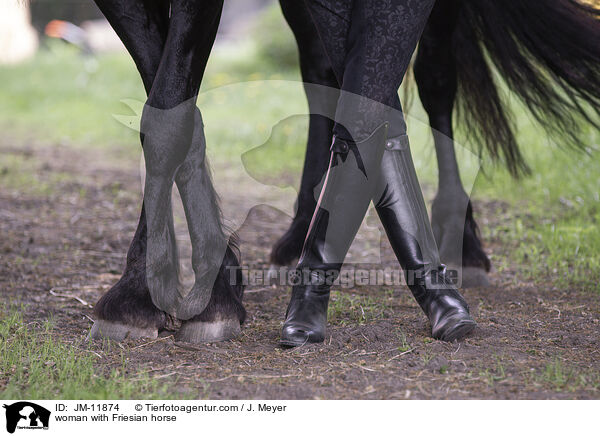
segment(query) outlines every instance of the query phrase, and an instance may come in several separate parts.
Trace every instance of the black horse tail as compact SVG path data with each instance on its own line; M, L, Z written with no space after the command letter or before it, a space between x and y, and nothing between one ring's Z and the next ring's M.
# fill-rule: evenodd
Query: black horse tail
M600 101L600 9L571 0L462 0L456 29L453 35L453 49L456 60L458 80L457 114L462 125L466 126L471 140L487 150L492 158L503 161L512 175L518 176L529 171L515 138L513 122L507 106L500 96L495 69L499 73L510 90L518 96L534 117L549 135L560 139L564 145L585 150L586 141L581 141L583 120L599 128Z

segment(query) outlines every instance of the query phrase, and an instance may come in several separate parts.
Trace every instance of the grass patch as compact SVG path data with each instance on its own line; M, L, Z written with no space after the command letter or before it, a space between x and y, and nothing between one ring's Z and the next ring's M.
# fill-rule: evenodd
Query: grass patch
M501 360L497 357L497 361L495 366L491 368L487 368L479 372L479 376L489 385L487 386L492 386L496 383L506 379L507 375L506 376L506 371L504 365Z
M14 191L20 194L25 194L35 196L47 196L53 194L60 193L61 186L70 182L81 182L81 180L74 180L74 176L66 172L57 171L48 169L45 164L37 158L26 153L0 153L0 187L5 190Z
M102 370L98 362L99 358L85 342L66 343L57 336L51 319L40 323L35 322L25 323L22 316L24 307L0 305L0 397L4 399L26 398L31 399L90 399L141 398L148 399L171 398L163 383L153 379L138 368L130 368L127 363L127 353L122 351L120 363L109 370ZM107 343L107 353L111 346Z
M123 128L112 117L112 113L118 113L124 110L119 100L126 97L143 99L144 91L132 61L124 55L106 55L99 58L85 57L75 48L57 41L48 41L47 48L39 51L34 59L21 65L0 67L0 111L3 115L0 126L14 137L25 138L43 144L61 144L79 147L105 147L110 146L121 147L125 144L135 144L135 133Z
M543 370L535 377L535 381L541 384L549 386L554 390L559 391L575 391L579 389L598 390L600 387L600 378L599 374L590 373L579 371L573 368L566 367L558 357L555 360L547 364Z
M398 351L402 353L404 353L408 352L414 348L410 345L404 332L401 332L399 336L400 336L400 346L398 347Z
M332 291L328 309L328 319L331 324L343 326L351 324L365 325L380 319L384 318L385 311L388 306L388 302L389 298L382 298L345 293L338 291Z
M45 196L51 193L52 189L48 182L40 180L36 171L39 167L39 163L33 158L11 153L4 153L0 155L0 185L3 189L16 191L22 193Z

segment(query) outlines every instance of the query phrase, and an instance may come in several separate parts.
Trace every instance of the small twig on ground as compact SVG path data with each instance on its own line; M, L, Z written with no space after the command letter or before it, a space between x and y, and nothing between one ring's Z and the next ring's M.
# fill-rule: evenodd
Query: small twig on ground
M271 375L249 374L233 374L219 379L205 380L210 383L218 382L227 380L231 378L243 377L244 378L250 378L267 379L280 378L301 377L303 374L293 374Z
M174 337L174 335L170 335L160 338L158 338L154 340L141 344L132 348L132 350L144 347L164 340L169 339Z
M152 379L160 379L172 376L178 374L178 372L173 372L166 374L155 377Z
M103 358L103 356L96 352L92 350L82 350L86 352L92 353L98 357L101 358Z
M217 348L203 347L195 346L179 342L173 342L173 346L174 345L180 348L190 351L195 351L200 352L207 351L220 354L224 354L226 355L229 353L225 350L222 350Z
M147 373L159 371L163 371L174 366L173 364L169 364L169 365L159 368L156 368L150 367L150 369L145 372Z
M388 362L393 360L397 358L410 353L414 351L415 350L414 348L409 350L408 350L395 356L394 356L388 360Z
M245 290L244 293L245 294L257 293L262 292L277 290L278 289L276 286L272 286L270 287L262 288L250 290Z
M168 377L175 375L184 375L177 372L172 372L170 373L161 375L151 378L154 380L160 379ZM135 378L130 380L131 381L135 382L145 380L141 378ZM141 375L148 375L148 371L144 371L146 372L141 373Z
M84 300L79 297L72 295L64 294L60 294L56 292L55 293L55 288L51 288L49 291L50 294L57 297L74 299L83 305L89 307L93 307L88 303Z
M77 251L80 251L88 255L94 256L109 257L120 259L124 258L123 254L119 253L108 252L93 250L80 249Z
M366 371L373 372L377 372L377 370L369 368L365 366L363 366L353 363L351 363L351 365L364 370Z

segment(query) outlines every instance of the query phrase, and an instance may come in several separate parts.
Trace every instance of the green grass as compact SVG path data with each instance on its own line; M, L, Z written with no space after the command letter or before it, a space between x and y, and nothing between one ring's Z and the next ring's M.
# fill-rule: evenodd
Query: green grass
M389 300L393 299L393 296L390 292L389 297L384 298L372 296L358 295L337 291L332 291L328 311L328 319L332 324L339 325L355 324L362 325L373 322L384 317L384 313L388 305ZM406 345L406 338L404 337L403 345Z
M40 323L34 322L26 323L21 314L26 308L15 306L0 305L0 398L7 399L23 398L36 399L92 399L143 398L154 399L171 397L164 384L152 379L148 374L136 367L129 367L126 351L121 351L121 360L104 373L98 373L100 356L85 342L67 343L61 340L50 319ZM110 344L106 343L104 351L110 353Z
M557 391L574 391L581 388L596 390L600 389L600 378L599 374L580 370L570 367L564 365L560 359L556 358L535 375L534 382L548 386Z
M34 59L26 63L11 67L0 67L0 111L3 115L0 121L0 126L10 137L27 139L43 144L61 144L83 147L111 145L117 147L134 142L135 134L121 127L110 115L123 110L118 96L143 99L143 90L132 61L121 55L103 56L100 61L93 58L80 56L76 49L56 41L40 52Z
M56 193L60 193L60 188L63 184L74 180L73 175L67 172L53 171L48 170L44 162L34 156L27 154L21 154L9 152L4 152L0 158L0 187L6 190L36 196L46 196Z
M404 332L401 332L399 336L400 342L400 346L398 347L398 351L402 353L404 353L408 352L414 348L410 345Z
M506 371L504 365L501 360L497 355L496 358L497 361L495 366L491 368L486 368L479 372L479 376L490 386L492 386L496 383L506 379Z
M600 174L599 133L590 128L586 130L588 155L563 148L549 139L533 125L520 107L516 105L516 112L522 114L518 118L518 138L523 147L524 153L532 169L532 175L516 182L504 169L490 172L489 177L478 177L474 191L476 199L498 199L508 203L510 207L510 214L503 225L496 228L484 228L484 238L497 239L509 249L506 259L495 259L497 266L518 266L515 280L534 279L541 285L551 277L556 286L600 292L597 278L600 274L600 195Z
M24 156L11 153L4 153L0 159L0 185L4 189L17 191L17 192L44 196L49 194L52 190L50 185L45 181L37 177L37 170L40 164L33 158L27 158Z

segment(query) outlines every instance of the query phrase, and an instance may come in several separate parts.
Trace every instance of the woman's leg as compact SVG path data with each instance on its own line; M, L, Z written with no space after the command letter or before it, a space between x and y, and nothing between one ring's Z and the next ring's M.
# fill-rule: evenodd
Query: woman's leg
M362 222L372 198L376 192L379 171L386 141L388 126L386 122L368 138L358 143L334 140L334 146L324 186L311 222L297 268L297 282L293 286L291 300L288 307L282 333L281 344L285 346L297 346L309 342L322 342L324 339L330 288L338 275L347 252Z
M362 26L351 26L349 34L349 47L358 46L346 61L343 90L369 97L362 101L358 111L353 111L351 105L345 105L343 99L350 94L343 94L339 102L337 119L344 125L354 126L353 135L363 135L384 119L390 121L390 135L382 161L378 191L374 199L377 211L396 255L404 271L407 282L415 298L429 319L434 338L450 341L460 339L473 330L475 323L469 315L468 305L446 277L445 268L441 263L417 176L413 164L397 91L400 86L414 50L424 28L434 3L428 0L369 0L356 3L352 19L358 21ZM352 123L352 116L357 117L357 124ZM389 112L389 108L400 109ZM385 107L374 103L381 102Z
M406 133L397 93L435 1L432 0L305 0L333 69L344 93L339 98L334 135L346 139L363 140L385 121L390 121L390 136Z
M404 271L407 283L416 300L429 319L433 338L449 341L460 339L472 331L476 325L470 316L468 305L446 276L446 269L440 260L438 250L430 224L423 197L413 163L408 138L405 134L389 140L381 163L381 170L377 192L373 199L379 216L395 254Z
M308 0L311 11L337 75L342 78L342 94L338 103L330 169L298 266L299 270L309 271L309 276L318 279L317 284L305 282L294 287L282 334L282 345L294 346L307 342L318 342L324 339L328 298L332 279L336 276L367 209L370 198L378 198L383 196L373 191L372 181L379 182L380 171L390 179L382 181L385 187L399 181L395 186L419 186L415 174L407 169L411 165L385 165L391 158L384 156L384 150L395 151L398 140L406 142L406 129L397 93L417 43L433 5L433 0L365 0L358 2L341 2L333 0ZM423 263L410 258L418 254L404 243L406 239L393 237L405 226L417 228L425 239L417 240L417 245L423 245L432 265L440 266L437 249L427 236L431 233L422 197L418 191L420 202L411 200L414 211L407 212L393 208L382 208L389 203L380 204L382 220L404 268ZM423 289L411 286L414 295L423 308ZM339 53L331 50L346 50L342 68ZM337 4L348 5L352 3L352 8L334 9ZM429 310L424 308L434 327L434 321ZM391 220L389 210L400 213ZM323 282L323 268L329 273ZM407 193L396 188L396 193L402 195ZM367 199L368 192L374 194Z

